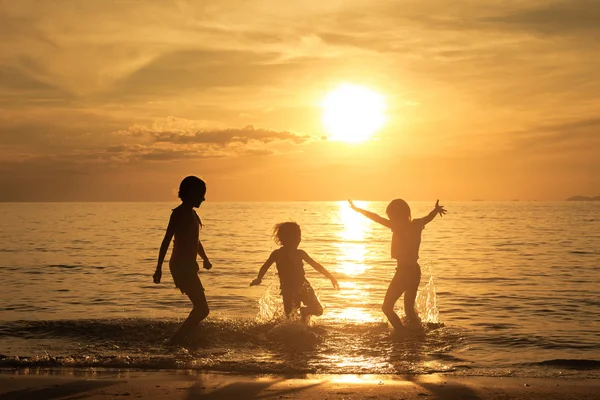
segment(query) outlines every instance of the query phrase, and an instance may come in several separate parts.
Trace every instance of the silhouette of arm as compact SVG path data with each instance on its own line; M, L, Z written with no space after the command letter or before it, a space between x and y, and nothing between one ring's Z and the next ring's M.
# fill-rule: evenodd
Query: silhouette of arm
M391 221L383 217L382 217L375 213L360 208L355 206L351 200L348 200L350 205L352 209L358 212L377 223L378 223L391 229L392 225L391 226Z
M301 250L299 250L302 256L302 259L308 263L310 265L316 270L326 277L331 281L334 288L339 289L339 285L335 277L320 264L310 257L305 251Z
M154 283L160 283L162 275L162 265L167 252L171 241L174 235L175 230L177 223L177 217L175 213L172 213L162 242L160 247L156 270L153 277Z
M447 212L443 206L439 205L439 200L437 200L433 210L425 217L420 219L423 223L423 225L425 225L432 221L439 213L440 217L447 213Z
M209 270L213 267L207 256L201 241L199 241L198 246L198 255L202 258L203 262L203 268Z
M250 284L250 286L253 286L258 285L261 283L264 276L273 263L276 261L276 251L278 250L274 250L269 257L260 269L257 278L253 280Z

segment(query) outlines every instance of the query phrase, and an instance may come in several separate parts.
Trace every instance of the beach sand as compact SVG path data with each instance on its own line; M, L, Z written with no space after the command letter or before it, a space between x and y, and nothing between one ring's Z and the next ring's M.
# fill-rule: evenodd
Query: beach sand
M314 375L302 377L209 374L186 371L160 372L146 371L110 371L98 372L67 370L3 371L0 375L0 400L27 399L105 399L128 398L169 399L237 399L305 399L309 400L358 399L530 399L600 399L600 381L588 380L488 377L462 377L439 375L383 376L331 375Z

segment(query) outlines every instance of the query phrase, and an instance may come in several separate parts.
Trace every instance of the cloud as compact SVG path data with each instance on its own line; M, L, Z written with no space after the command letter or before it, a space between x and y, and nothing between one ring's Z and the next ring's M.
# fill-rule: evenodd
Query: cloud
M525 151L536 151L537 154L550 152L563 154L575 152L592 154L596 164L598 164L597 157L597 152L600 147L600 118L585 118L585 119L566 121L559 121L552 123L546 123L533 128L513 133L515 139L513 143L515 149L517 149L522 153Z
M166 125L156 124L151 128L141 125L135 125L127 129L114 132L119 136L129 136L138 137L143 136L156 143L170 143L176 145L192 145L190 144L225 146L238 143L243 144L257 143L266 144L278 141L286 141L296 144L300 144L309 141L311 136L298 134L287 131L277 131L269 129L257 128L251 125L241 128L209 129L205 129L198 131L190 131L190 127L194 125L194 121L189 121L187 128L185 123L180 120L174 119L175 124L167 123Z
M190 135L184 135L168 132L158 132L152 133L156 142L165 142L177 144L188 144L192 143L199 144L214 144L223 146L234 143L240 143L247 144L251 142L269 143L275 141L290 141L298 145L306 141L310 138L305 135L299 135L285 131L279 132L266 129L257 129L250 125L240 129L230 129L207 131L200 131Z
M582 34L587 35L591 34L595 36L600 35L600 8L597 0L570 0L568 1L544 1L531 6L526 6L501 15L482 19L482 22L486 22L501 30L516 29L547 35L561 35Z
M162 55L150 61L137 70L133 71L115 83L113 89L105 94L106 98L129 98L153 96L167 96L197 94L208 89L277 85L283 77L300 70L304 69L310 64L310 60L283 60L281 54L277 53L245 51L198 49L198 50L177 51Z
M243 128L205 129L196 132L192 128L205 124L201 121L192 121L170 117L165 120L157 121L150 127L142 125L134 125L124 130L120 130L114 133L118 137L125 139L134 137L137 141L144 140L145 144L125 144L108 147L106 152L113 154L115 158L126 160L168 161L195 158L209 158L239 156L261 156L274 154L281 151L275 148L265 147L271 144L278 143L292 145L298 145L312 140L311 136L298 134L286 131L277 131L269 129L256 128L250 125Z

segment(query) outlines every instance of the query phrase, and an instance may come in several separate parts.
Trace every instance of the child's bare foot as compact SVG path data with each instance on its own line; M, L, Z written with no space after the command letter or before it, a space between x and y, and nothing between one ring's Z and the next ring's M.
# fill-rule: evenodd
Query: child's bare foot
M302 323L306 325L310 325L311 318L311 314L308 313L306 307L301 307L300 310L301 319Z
M177 333L165 341L165 344L171 346L180 346L184 347L186 345L190 344L190 339L186 336Z
M421 320L419 316L415 314L413 315L406 315L406 316L403 320L404 325L408 328L412 330L418 329L416 330L423 329Z

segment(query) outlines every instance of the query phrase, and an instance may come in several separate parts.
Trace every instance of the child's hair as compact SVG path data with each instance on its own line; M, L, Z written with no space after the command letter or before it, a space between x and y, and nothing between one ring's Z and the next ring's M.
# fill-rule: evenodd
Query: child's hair
M399 199L393 199L389 204L386 209L386 213L391 221L400 221L411 222L411 211L409 206L405 200Z
M182 180L179 188L178 197L183 200L192 196L194 192L201 192L204 194L206 191L206 185L204 181L199 178L195 176L188 176Z
M273 238L276 243L281 246L294 243L300 240L301 236L301 230L299 225L295 222L284 222L275 225L273 231Z

